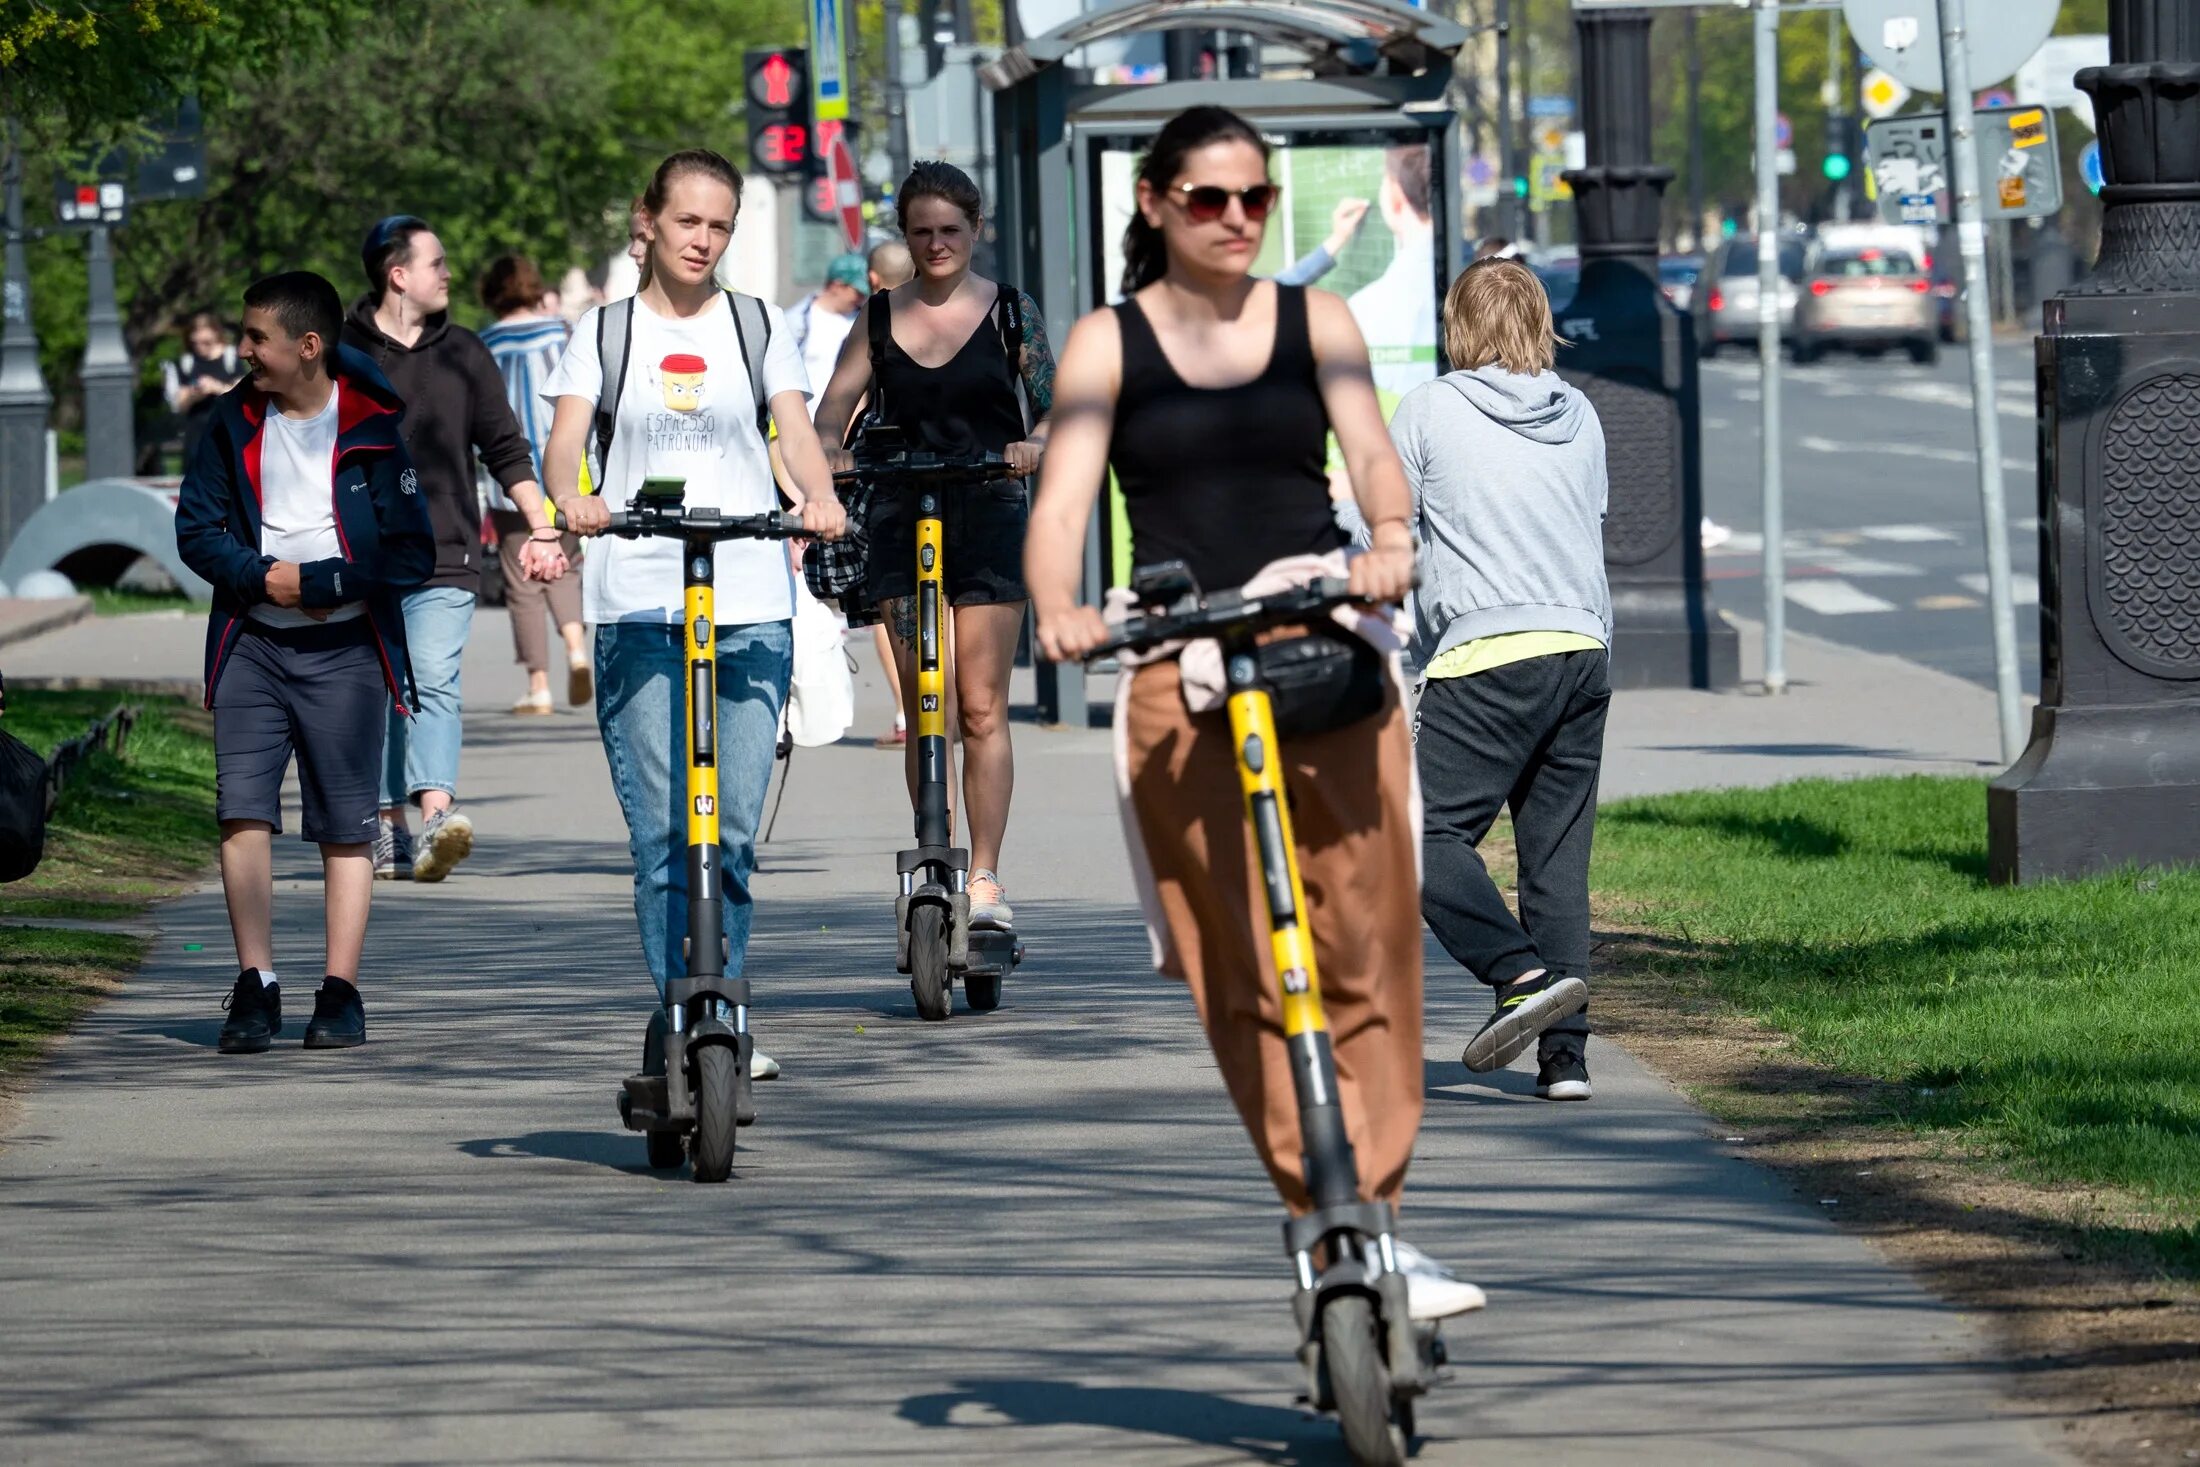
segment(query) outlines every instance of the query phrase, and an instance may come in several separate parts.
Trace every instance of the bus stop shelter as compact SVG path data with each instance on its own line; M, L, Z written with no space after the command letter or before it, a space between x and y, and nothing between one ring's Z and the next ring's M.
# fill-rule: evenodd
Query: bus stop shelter
M1244 115L1273 143L1284 199L1257 267L1265 273L1303 259L1326 232L1333 204L1357 194L1377 206L1323 283L1351 301L1375 352L1377 379L1386 396L1440 370L1434 318L1445 287L1463 263L1457 184L1461 163L1448 96L1454 58L1469 33L1453 21L1392 0L1125 0L1086 13L1005 53L980 73L993 95L998 183L994 210L1001 270L1037 301L1057 342L1079 316L1119 299L1119 242L1134 205L1135 160L1168 119L1189 106L1223 106ZM1287 72L1252 78L1102 84L1077 66L1085 48L1138 34L1189 29L1240 34L1296 53L1303 63ZM1092 602L1128 575L1126 531L1112 493L1104 497L1087 546L1084 594ZM1088 721L1083 670L1041 663L1037 671L1041 722L1082 726ZM1412 321L1394 333L1367 329L1384 304ZM1389 184L1401 156L1410 158L1411 186Z

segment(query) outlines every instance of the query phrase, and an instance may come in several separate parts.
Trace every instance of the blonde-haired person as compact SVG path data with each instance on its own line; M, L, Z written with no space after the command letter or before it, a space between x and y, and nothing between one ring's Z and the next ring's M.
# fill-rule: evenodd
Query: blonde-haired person
M1515 259L1491 256L1465 268L1447 292L1442 330L1453 371L1405 396L1390 427L1413 491L1420 548L1413 652L1427 679L1419 706L1416 753L1425 803L1423 916L1447 952L1496 992L1492 1017L1465 1047L1464 1062L1474 1071L1494 1070L1537 1043L1537 1094L1550 1099L1588 1099L1586 1004L1590 949L1588 866L1609 689L1607 670L1612 614L1601 540L1609 493L1605 441L1594 407L1552 370L1557 338L1545 288ZM1519 916L1510 912L1476 849L1507 805L1514 821Z

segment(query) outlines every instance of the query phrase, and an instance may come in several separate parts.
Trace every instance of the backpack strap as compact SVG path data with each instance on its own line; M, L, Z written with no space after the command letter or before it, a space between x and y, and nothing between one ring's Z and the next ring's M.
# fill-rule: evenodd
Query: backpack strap
M756 425L760 436L768 440L770 436L771 413L764 381L764 366L771 333L770 319L763 302L758 298L728 289L726 294L751 387Z
M594 415L595 460L590 466L590 490L601 492L616 427L617 413L629 362L635 296L629 296L598 310L596 342L602 381Z

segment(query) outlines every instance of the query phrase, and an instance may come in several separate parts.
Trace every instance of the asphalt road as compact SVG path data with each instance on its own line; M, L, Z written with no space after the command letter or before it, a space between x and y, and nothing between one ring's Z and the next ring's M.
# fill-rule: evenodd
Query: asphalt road
M1937 365L1921 368L1895 353L1872 361L1838 354L1801 369L1783 363L1784 459L1788 626L1861 649L1903 657L1991 687L1993 666L1967 355L1945 347ZM1757 620L1764 617L1758 363L1754 353L1730 349L1702 368L1705 505L1712 518L1737 534L1706 557L1715 605ZM2039 682L2039 518L2032 349L2029 342L1998 345L1995 359L2020 664L2026 692L2037 693Z

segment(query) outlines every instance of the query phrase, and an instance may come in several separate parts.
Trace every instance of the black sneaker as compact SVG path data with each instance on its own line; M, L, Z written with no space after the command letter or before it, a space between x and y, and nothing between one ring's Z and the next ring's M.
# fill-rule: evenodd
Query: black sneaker
M329 1049L355 1047L365 1042L366 1028L363 1005L357 990L350 982L333 976L325 979L315 998L315 1012L305 1029L303 1045L308 1049Z
M1540 1052L1536 1089L1537 1097L1555 1101L1585 1101L1591 1098L1592 1092L1583 1049L1576 1043L1550 1044Z
M1510 1063L1548 1028L1581 1010L1588 1002L1588 988L1581 979L1545 973L1497 990L1496 1006L1489 1020L1467 1044L1461 1057L1468 1070L1479 1073L1496 1070Z
M246 969L241 972L223 1006L229 1015L220 1032L217 1049L222 1053L259 1053L267 1051L282 1028L279 985L264 984L257 969Z

